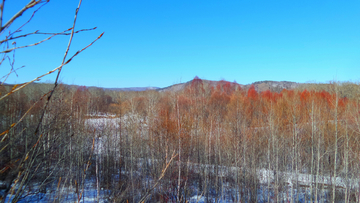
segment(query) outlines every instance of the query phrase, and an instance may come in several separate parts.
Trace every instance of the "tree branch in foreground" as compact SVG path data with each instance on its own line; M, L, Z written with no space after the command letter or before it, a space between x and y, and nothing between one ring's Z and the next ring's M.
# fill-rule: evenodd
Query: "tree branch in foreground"
M156 183L151 187L141 199L139 202L140 203L144 203L149 196L152 190L154 190L164 176L173 159L177 157L175 156L179 155L174 153L176 152L174 151L169 161L170 162L167 162L165 167L166 168L162 169L162 172Z

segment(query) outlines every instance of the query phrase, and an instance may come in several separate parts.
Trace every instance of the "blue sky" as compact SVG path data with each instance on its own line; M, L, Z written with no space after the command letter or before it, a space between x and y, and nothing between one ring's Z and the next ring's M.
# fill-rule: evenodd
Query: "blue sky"
M197 76L203 79L236 81L241 84L248 84L256 81L265 80L304 82L327 82L334 80L360 82L360 1L324 1L320 0L302 1L298 0L286 1L275 0L265 1L254 0L220 1L184 1L141 1L137 0L125 1L106 1L84 0L79 13L76 29L99 27L95 31L79 33L75 36L71 49L72 54L88 44L102 32L105 32L104 37L62 69L61 81L68 84L109 87L141 87L148 86L163 87L190 80ZM25 82L60 65L68 40L68 36L59 36L38 46L16 51L15 67L26 66L18 71L18 77L13 74L7 81L8 83ZM62 31L72 26L74 14L78 2L74 0L52 1L38 12L33 21L23 29L23 33L38 30L46 32ZM29 1L27 0L18 0L5 2L4 21ZM36 36L17 41L18 46L36 42L45 36ZM0 70L1 77L9 71L8 66L4 63ZM54 81L55 75L44 77L41 82ZM22 20L27 19L31 11L22 16Z

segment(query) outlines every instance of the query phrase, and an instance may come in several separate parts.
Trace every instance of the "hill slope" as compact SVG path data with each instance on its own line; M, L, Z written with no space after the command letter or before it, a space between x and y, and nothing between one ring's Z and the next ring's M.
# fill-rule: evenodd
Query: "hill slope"
M284 89L293 89L297 88L304 83L300 83L285 81L259 81L249 84L245 85L239 84L241 88L246 89L247 89L252 85L254 85L256 91L260 92L264 91L269 90L276 92L280 92ZM156 91L165 92L169 91L172 92L176 92L184 90L184 89L190 85L192 81L187 81L189 82L176 84L163 88L156 89L158 90ZM206 80L202 80L205 88L208 87L216 87L216 85L220 82L227 82L225 81L218 81ZM235 84L235 82L231 82L229 83Z

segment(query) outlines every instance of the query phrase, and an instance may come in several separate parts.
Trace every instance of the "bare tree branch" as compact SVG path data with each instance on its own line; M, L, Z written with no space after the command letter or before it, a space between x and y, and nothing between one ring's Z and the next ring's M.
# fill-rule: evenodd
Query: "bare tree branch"
M55 34L45 39L33 44L23 46L11 48L3 51L1 52L0 53L8 53L14 50L22 48L25 48L38 45L44 42L49 40L53 37L57 35L59 35L59 33L55 33ZM62 32L63 33L68 31L72 29L73 28L70 28Z
M18 77L17 73L15 72L19 69L23 67L25 66L20 67L20 68L14 69L15 59L15 49L13 52L12 62L9 56L4 57L3 59L8 58L10 65L11 69L10 67L10 72L6 75L1 78L0 79L0 80L4 78L5 78L1 83L2 86L8 78L12 73L15 73L17 77ZM1 60L0 65L2 62ZM16 47L16 42L15 45Z
M38 45L48 40L57 35L70 35L70 37L61 65L50 71L26 83L16 85L8 92L4 95L0 95L0 101L11 94L17 92L33 82L39 80L45 76L51 74L57 70L58 72L53 88L47 93L42 96L37 102L39 102L45 98L47 98L47 100L42 108L42 110L39 114L40 118L36 124L34 132L33 130L35 140L25 144L26 146L25 153L19 152L14 156L12 151L6 164L10 163L12 168L4 167L3 168L12 177L6 178L7 187L5 191L4 197L10 196L7 200L14 202L18 201L23 194L31 179L38 174L37 170L42 168L43 163L41 157L45 157L45 154L50 151L49 144L48 146L48 151L45 144L49 142L50 135L43 132L47 131L42 128L47 117L45 115L51 107L52 96L58 85L59 76L63 66L71 62L72 59L80 53L92 45L103 36L103 32L93 41L88 45L69 57L69 52L74 34L84 31L93 30L97 28L85 29L75 31L75 27L78 13L82 0L79 0L78 6L75 12L75 18L72 28L66 30L60 33L47 33L36 31L32 33L22 34L21 28L30 22L33 18L35 14L44 4L34 11L32 15L28 21L13 32L11 32L0 42L3 46L2 54L0 64L8 57L11 67L10 73L2 78L6 78L12 73L16 71L14 67L15 58L13 54L13 59L6 54L12 51L14 55L16 49L25 48ZM0 149L1 152L13 147L16 141L12 139L12 133L17 134L15 127L20 126L19 123L24 122L25 117L33 108L36 104L36 103L27 109L25 113L21 115L24 111L20 112L21 119L9 123L9 129L1 133L0 131L1 142L9 137L9 144L3 143ZM4 25L2 21L4 4L5 0L0 0L0 34L6 32L5 30L11 26L15 20L22 16L24 12L33 7L50 0L32 0L23 8L18 12ZM52 35L36 43L28 45L16 47L13 42L12 48L9 47L9 41L29 36L34 34ZM46 182L56 171L55 167L45 178L40 185L40 187L47 184ZM92 152L83 173L84 182L86 177L86 171L90 168ZM83 190L78 197L79 202L84 192L84 187ZM92 151L94 150L94 138L93 140ZM28 145L33 145L28 151ZM61 159L60 158L55 166L59 164ZM50 162L45 161L45 165ZM71 30L71 34L67 32ZM1 202L5 201L5 197Z
M13 37L11 36L18 32L20 32L22 28L30 22L35 15L37 11L41 9L42 7L48 3L48 1L36 9L28 20L27 22L26 22L18 28L13 32L9 34L9 37Z
M0 29L2 26L3 16L3 12L5 0L2 0L1 4L0 5Z
M150 194L152 190L154 190L161 180L165 175L166 172L172 161L178 154L175 154L175 151L174 151L169 161L170 162L167 162L165 166L162 170L162 172L157 181L146 193L141 199L139 202L140 203L142 203L146 201Z
M72 33L66 33L68 30L65 32L59 33L53 33L39 32L39 30L36 31L31 33L29 33L25 34L14 37L11 37L7 39L3 39L5 40L0 41L0 45L1 44L8 41L14 40L20 38L25 37L36 34L41 35L69 35ZM96 29L98 27L93 27L95 28L83 29L79 30L74 32L74 34L76 34L80 32L87 31L91 31Z
M4 78L5 78L4 81L2 81L0 85L3 85L9 76L13 73L17 74L16 73L16 71L20 69L25 67L26 66L22 66L16 69L11 68L10 72L2 77L1 79L0 77L0 81Z
M68 52L70 48L72 41L74 33L74 31L76 23L78 12L82 2L82 0L79 0L79 3L77 8L75 12L74 22L73 23L72 30L69 41L65 54L63 59L62 63L63 65L65 61L68 54ZM61 69L60 69L56 79L55 82L55 86L56 86L60 72L61 72Z
M0 32L1 32L8 27L18 18L27 10L43 2L42 0L31 0L28 4L12 17L4 26L0 27Z
M0 98L0 100L1 100L13 93L18 91L28 85L34 82L34 81L38 81L43 77L52 73L61 68L65 65L66 65L76 56L83 51L89 47L102 37L104 33L103 33L99 35L97 39L96 39L87 46L82 49L78 51L68 60L63 64L52 70L30 81L20 85L15 85L12 90ZM48 100L50 99L49 97Z

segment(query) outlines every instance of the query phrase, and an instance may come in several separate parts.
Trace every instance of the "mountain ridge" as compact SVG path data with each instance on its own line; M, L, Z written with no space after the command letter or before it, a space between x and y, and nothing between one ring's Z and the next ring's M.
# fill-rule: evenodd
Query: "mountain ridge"
M243 89L248 89L251 87L250 86L254 85L256 91L260 92L268 90L279 92L283 90L284 89L294 89L300 86L301 85L306 84L308 83L300 83L288 81L273 81L269 80L261 81L257 81L246 85L240 84L236 82L231 82L223 80L218 81L210 80L202 80L203 84L212 87L216 87L217 84L221 82L228 82L232 84L236 84L240 86ZM167 87L157 89L157 91L161 92L172 91L170 92L175 92L180 91L184 89L189 85L190 85L193 80L190 80L190 81L183 83L174 84Z
M298 87L303 84L308 84L306 83L299 83L288 81L270 81L272 80L257 81L246 85L235 82L231 82L223 80L215 81L217 80L211 80L201 79L197 78L202 81L205 86L210 87L216 87L217 84L221 82L228 82L232 84L237 84L243 89L248 89L251 85L255 85L255 90L259 92L269 90L278 92L284 89L293 89ZM131 92L150 91L152 90L160 92L176 92L184 90L187 86L192 84L192 80L186 82L174 84L166 87L161 88L148 86L149 87L131 87L115 88L111 87L111 88L104 87L90 86L85 86L90 89L99 88L104 90L115 91ZM38 85L45 84L50 85L53 83L33 83L29 85ZM4 83L3 86L14 86L15 84ZM73 87L78 87L84 85L78 85L64 84Z

